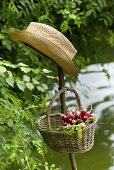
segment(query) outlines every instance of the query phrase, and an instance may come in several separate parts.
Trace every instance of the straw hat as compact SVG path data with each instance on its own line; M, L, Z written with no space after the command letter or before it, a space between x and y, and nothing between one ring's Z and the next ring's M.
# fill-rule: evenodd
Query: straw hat
M34 48L47 56L54 61L67 73L73 76L76 76L77 74L76 68L72 60L75 55L77 51L73 46L69 40L60 32L52 27L45 24L39 23L31 22L27 28L26 30L20 30L13 28L9 29L9 34L11 39L16 42L22 42L29 45L30 47Z

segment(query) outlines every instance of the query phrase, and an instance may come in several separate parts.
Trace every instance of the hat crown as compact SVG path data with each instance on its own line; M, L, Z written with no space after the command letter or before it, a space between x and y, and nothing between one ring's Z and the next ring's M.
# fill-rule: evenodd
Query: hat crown
M37 50L52 60L56 63L66 72L72 75L72 76L76 76L77 74L76 68L72 60L72 59L75 55L77 51L76 50L68 39L60 32L54 28L45 24L39 23L31 22L27 28L26 30L20 30L13 28L12 27L9 31L9 34L12 40L16 42L22 42L29 46L30 47Z
M73 46L69 40L60 32L54 28L48 25L40 23L31 22L27 28L26 31L29 32L33 33L37 35L39 35L45 38L51 42L57 45L66 52L67 55L72 59L75 55L77 51Z
M52 27L45 24L39 23L31 22L27 28L26 31L34 33L39 35L40 34L43 36L47 36L45 35L49 36L51 32L51 35L56 34L57 34L58 31Z

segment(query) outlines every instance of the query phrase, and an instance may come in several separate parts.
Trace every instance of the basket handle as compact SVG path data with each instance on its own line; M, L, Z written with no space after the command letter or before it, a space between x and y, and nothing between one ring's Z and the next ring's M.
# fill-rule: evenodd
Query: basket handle
M66 91L70 91L74 93L77 100L78 107L81 108L82 108L82 107L79 95L78 95L77 91L72 88L67 87L63 87L58 93L54 95L54 96L50 102L48 106L47 115L47 116L48 130L51 131L50 118L51 110L52 106L58 97L59 95L60 97L61 93L65 92Z

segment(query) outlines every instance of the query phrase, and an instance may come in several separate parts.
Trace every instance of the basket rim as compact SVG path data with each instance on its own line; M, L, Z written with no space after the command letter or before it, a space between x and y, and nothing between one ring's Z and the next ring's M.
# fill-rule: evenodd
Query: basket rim
M46 115L42 115L44 116L39 117L37 121L36 120L36 124L37 126L39 131L47 132L54 133L59 133L57 134L61 133L68 134L66 131L62 131L52 130L44 129L40 128L40 121L46 117ZM90 129L95 123L96 125L97 119L96 117L95 121L88 126L86 126L86 127L82 129L82 133L84 130ZM61 113L54 113L56 114L51 114L50 117L54 116L61 115ZM76 132L74 133L72 134L74 134L78 133Z

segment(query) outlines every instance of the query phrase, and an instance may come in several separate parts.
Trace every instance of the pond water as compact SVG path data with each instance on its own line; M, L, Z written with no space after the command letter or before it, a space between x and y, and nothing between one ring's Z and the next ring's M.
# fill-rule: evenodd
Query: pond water
M98 121L96 129L95 141L94 146L91 150L83 154L75 154L78 170L114 170L114 63L109 63L111 64L106 64L105 67L108 71L109 73L111 78L108 80L105 75L105 73L101 72L103 68L99 65L93 65L87 66L91 73L83 74L83 73L79 75L79 81L75 84L73 85L77 90L81 98L82 104L85 107L89 107L92 103L93 107L93 112L96 114ZM50 150L49 151L47 156L47 160L51 163L55 163L60 169L61 170L71 170L70 162L69 159L68 154L60 153ZM75 101L71 100L67 102L70 105ZM67 97L70 98L70 96Z

